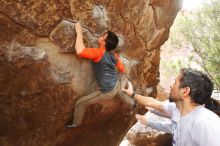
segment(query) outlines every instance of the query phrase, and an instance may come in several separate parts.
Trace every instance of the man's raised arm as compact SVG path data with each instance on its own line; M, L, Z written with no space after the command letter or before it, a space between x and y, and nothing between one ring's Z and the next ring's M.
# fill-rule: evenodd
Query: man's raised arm
M159 101L151 97L143 96L134 92L133 89L133 87L131 83L129 81L128 83L128 87L127 89L123 89L121 90L127 94L127 95L132 97L136 99L139 103L145 106L153 108L159 111L160 112L164 112L164 111L163 107L162 102Z

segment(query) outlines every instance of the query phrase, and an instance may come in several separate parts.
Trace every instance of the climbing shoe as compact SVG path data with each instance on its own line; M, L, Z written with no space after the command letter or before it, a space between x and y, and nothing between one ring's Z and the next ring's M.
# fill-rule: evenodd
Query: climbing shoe
M66 124L65 127L70 128L75 128L79 126L81 124Z

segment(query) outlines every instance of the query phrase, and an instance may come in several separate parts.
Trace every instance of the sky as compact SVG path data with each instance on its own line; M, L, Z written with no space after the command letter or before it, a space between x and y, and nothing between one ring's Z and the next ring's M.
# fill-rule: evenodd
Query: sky
M200 5L201 7L201 5L204 0L184 0L183 3L183 9L192 10L198 8Z

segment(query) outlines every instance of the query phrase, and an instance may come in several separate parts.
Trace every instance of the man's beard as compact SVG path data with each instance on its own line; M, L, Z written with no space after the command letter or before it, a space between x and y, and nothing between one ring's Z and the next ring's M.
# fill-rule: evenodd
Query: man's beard
M174 102L173 97L172 99L171 95L169 95L169 102Z

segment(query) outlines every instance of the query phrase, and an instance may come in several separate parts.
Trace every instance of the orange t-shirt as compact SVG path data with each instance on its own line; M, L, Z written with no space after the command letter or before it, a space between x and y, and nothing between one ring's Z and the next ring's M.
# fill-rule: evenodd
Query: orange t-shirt
M104 47L99 47L101 48L85 48L79 55L79 57L84 58L90 59L94 62L96 62L96 63L100 61L104 54L106 50ZM118 70L122 73L125 73L125 69L124 66L119 58L119 55L115 53L114 52L115 57L117 61L117 62L116 66Z

